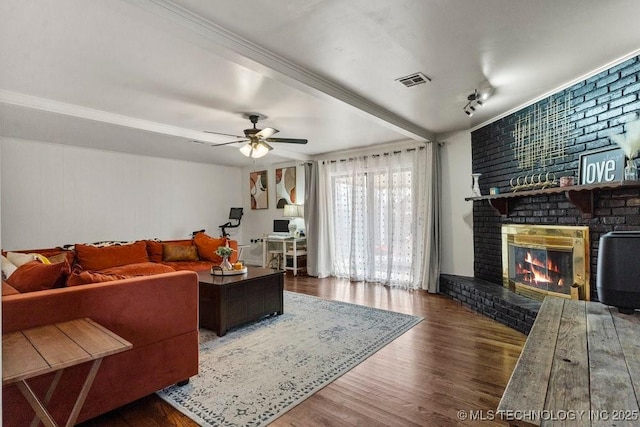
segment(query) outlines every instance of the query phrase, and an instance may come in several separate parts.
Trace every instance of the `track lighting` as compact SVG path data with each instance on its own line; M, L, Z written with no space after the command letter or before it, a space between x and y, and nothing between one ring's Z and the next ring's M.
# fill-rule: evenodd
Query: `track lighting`
M475 89L474 92L467 97L467 103L462 110L470 117L474 115L472 114L476 111L476 107L483 107L485 102L489 95L488 91L479 92L478 89Z

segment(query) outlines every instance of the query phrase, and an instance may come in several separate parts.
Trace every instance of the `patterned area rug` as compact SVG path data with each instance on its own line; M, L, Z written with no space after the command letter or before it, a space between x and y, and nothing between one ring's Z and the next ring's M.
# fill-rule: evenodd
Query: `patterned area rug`
M198 423L204 426L264 426L355 366L421 321L419 317L357 305L326 300L301 294L284 292L284 314L273 316L231 331L224 337L217 337L214 332L200 329L200 373L184 387L173 386L158 392L159 396Z

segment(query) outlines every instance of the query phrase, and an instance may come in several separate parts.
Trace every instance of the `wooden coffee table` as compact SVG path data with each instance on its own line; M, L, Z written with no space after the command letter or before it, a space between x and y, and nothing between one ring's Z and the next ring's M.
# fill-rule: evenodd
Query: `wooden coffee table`
M283 313L284 271L257 267L248 267L248 272L242 275L214 276L208 271L198 271L199 281L199 323L200 327L214 330L218 336L223 336L232 327L256 320L266 315Z

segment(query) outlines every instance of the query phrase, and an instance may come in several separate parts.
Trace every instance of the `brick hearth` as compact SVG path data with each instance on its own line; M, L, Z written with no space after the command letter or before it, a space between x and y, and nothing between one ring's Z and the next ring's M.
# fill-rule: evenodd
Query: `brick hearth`
M443 274L440 278L440 292L453 298L469 308L528 335L540 307L541 303L510 291L502 286L481 279Z

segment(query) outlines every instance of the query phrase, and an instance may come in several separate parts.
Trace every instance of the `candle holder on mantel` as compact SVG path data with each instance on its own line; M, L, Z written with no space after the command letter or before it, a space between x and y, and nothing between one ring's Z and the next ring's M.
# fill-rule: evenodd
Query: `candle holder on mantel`
M472 197L481 197L481 194L479 186L479 177L483 174L479 173L472 173L471 175L473 179L472 190Z

